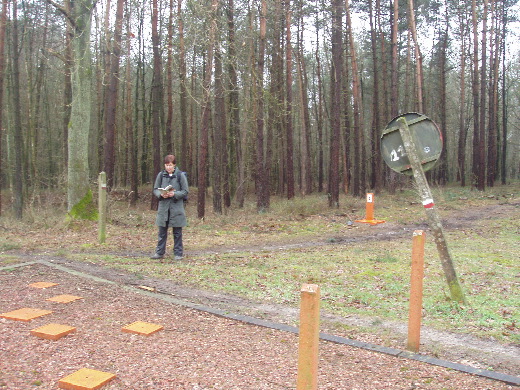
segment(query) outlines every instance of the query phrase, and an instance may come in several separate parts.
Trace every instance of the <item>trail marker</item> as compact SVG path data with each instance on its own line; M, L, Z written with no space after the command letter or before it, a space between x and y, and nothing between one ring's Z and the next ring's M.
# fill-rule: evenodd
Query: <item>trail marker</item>
M366 223L373 225L380 224L385 222L385 220L378 220L374 219L374 194L372 193L367 193L366 196L366 215L365 219L360 220L356 220L355 222Z

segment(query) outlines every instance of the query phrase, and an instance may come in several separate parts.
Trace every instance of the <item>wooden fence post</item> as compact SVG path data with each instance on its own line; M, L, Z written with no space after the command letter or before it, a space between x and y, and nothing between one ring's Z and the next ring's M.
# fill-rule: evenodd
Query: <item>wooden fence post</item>
M413 233L412 256L410 290L408 329L408 338L407 349L414 352L419 352L420 340L420 332L422 313L423 284L424 272L424 256L425 234L422 230L417 230Z
M319 328L320 306L320 290L318 285L312 284L304 284L301 289L300 325L299 332L299 347L297 385L297 390L317 390L318 361Z
M104 243L106 239L106 211L107 195L106 176L106 172L100 172L98 180L98 212L99 216L98 221L98 237L99 243Z

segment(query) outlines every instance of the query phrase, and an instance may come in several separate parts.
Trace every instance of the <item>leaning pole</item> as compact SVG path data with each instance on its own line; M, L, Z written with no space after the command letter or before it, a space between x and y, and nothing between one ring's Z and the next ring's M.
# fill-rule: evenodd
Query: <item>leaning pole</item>
M406 119L402 117L397 120L400 134L403 140L405 150L408 156L413 173L414 178L419 189L422 201L437 248L450 291L452 300L460 302L465 302L464 294L459 282L448 247L444 234L443 227L441 221L434 204L433 197L416 150L415 144L411 135Z
M382 135L382 152L385 160L391 168L401 173L412 173L420 193L421 198L438 252L442 266L447 282L452 300L462 303L467 302L458 279L457 275L444 233L441 221L434 204L433 197L424 172L424 166L427 170L432 167L440 156L442 149L442 139L435 124L423 114L409 113L400 116L392 121ZM415 131L409 130L412 125Z

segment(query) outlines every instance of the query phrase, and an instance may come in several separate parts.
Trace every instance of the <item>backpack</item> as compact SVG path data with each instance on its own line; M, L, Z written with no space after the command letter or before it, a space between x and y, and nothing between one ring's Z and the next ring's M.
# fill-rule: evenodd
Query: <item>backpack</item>
M179 184L179 186L182 190L181 178L181 174L182 175L186 178L186 181L188 181L187 172L182 171L181 170L179 175L177 175L177 179ZM183 197L183 200L184 204L188 203L188 195L187 195Z

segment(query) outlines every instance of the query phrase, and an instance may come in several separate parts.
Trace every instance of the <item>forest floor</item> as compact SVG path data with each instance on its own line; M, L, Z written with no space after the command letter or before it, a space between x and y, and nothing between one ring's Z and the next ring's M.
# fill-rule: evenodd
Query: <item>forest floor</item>
M248 319L259 319L283 328L297 323L298 311L296 306L256 300L242 296L182 283L172 277L162 277L113 266L109 261L89 261L91 251L105 257L146 258L150 255L150 224L131 222L132 232L128 230L129 223L113 215L113 224L122 230L108 233L119 238L106 246L96 245L95 227L69 224L65 230L37 225L16 226L4 224L0 227L5 234L0 253L0 312L38 305L42 309L53 309L52 322L62 322L78 328L77 332L57 342L42 341L29 335L27 331L48 322L45 316L26 324L0 318L0 349L4 355L0 364L0 388L20 390L30 388L54 389L60 378L84 366L118 374L106 389L295 389L298 343L297 334L249 323ZM511 384L409 359L322 340L320 344L319 389L512 389ZM354 223L340 233L331 231L315 238L269 234L245 240L205 243L207 238L201 225L194 223L186 248L187 256L184 262L192 265L195 273L198 258L246 251L250 254L289 251L297 247L303 253L308 250L334 245L398 240L418 229L428 229L424 222L389 221L376 226ZM520 380L520 346L516 343L501 343L496 340L422 326L421 353L472 368L494 370ZM321 332L392 350L403 350L408 325L403 321L379 320L364 316L350 315L343 317L322 311ZM476 206L452 210L443 218L444 228L448 231L486 228L485 221L520 215L520 201L514 196L505 202L499 199ZM164 324L166 330L145 338L120 332L120 327L138 320ZM44 300L59 294L77 294L85 298L63 308ZM27 284L40 281L57 282L58 286L42 290L31 289ZM145 219L154 214L145 212Z

